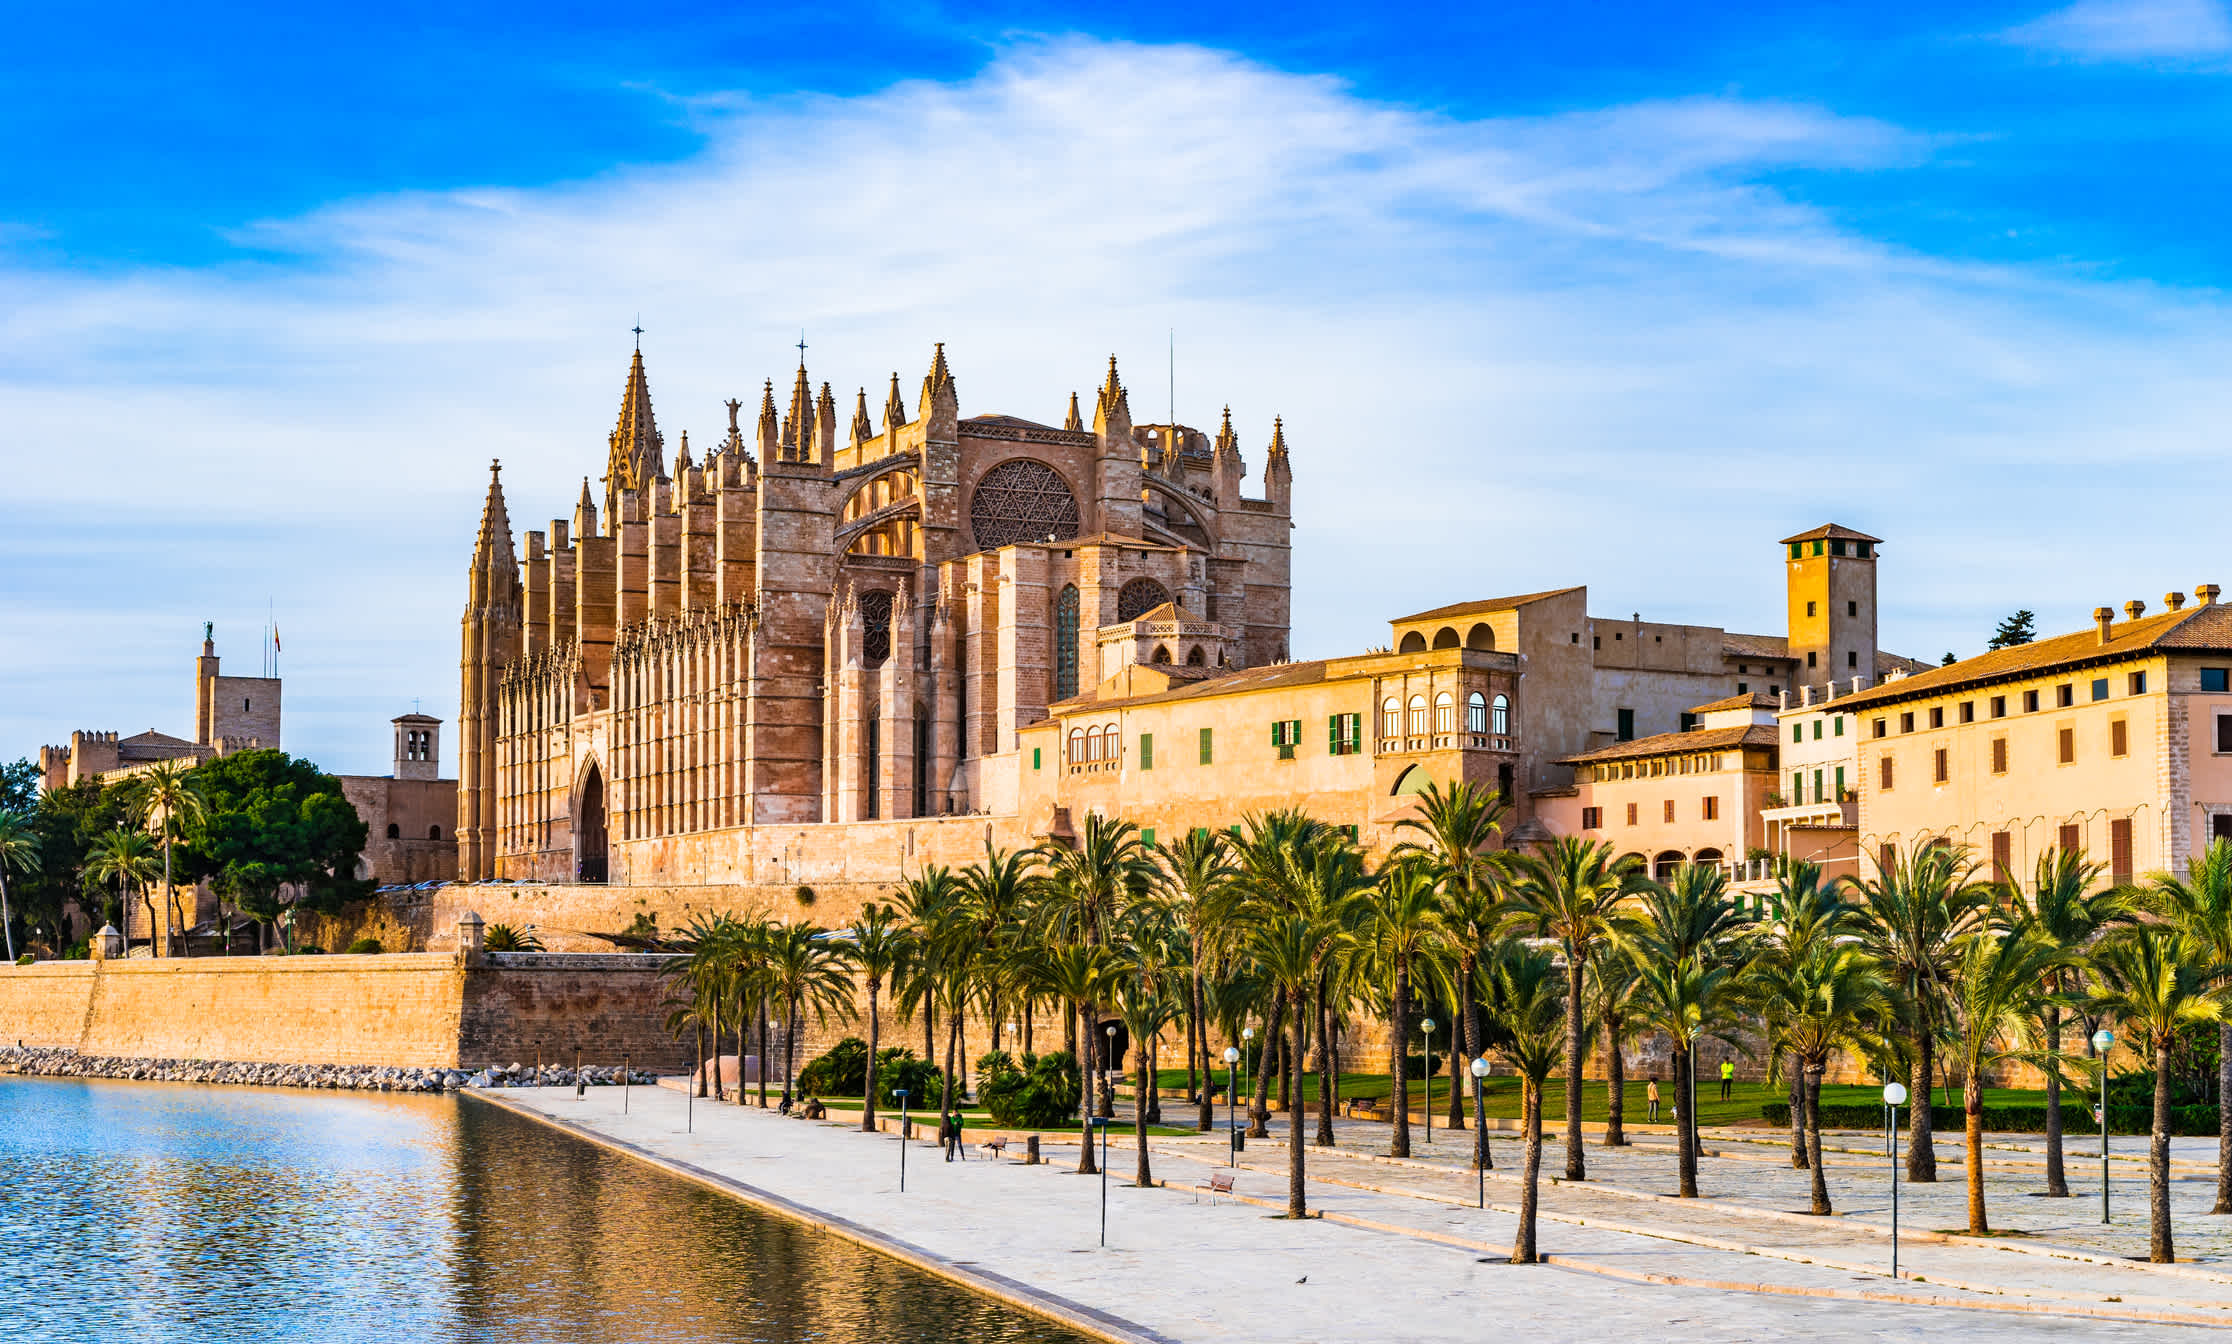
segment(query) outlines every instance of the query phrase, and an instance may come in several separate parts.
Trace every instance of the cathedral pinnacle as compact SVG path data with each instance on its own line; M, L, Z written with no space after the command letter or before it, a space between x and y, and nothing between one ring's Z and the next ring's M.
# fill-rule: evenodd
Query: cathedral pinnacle
M851 428L851 439L855 446L876 436L865 396L865 387L858 390L855 412Z
M1282 459L1286 457L1288 450L1286 442L1283 436L1283 418L1274 417L1274 431L1268 452L1271 456Z
M608 513L617 512L617 499L623 491L648 489L650 483L664 474L663 441L656 427L642 354L639 348L632 356L616 427L610 438L606 476Z
M689 449L688 431L684 430L680 436L680 446L674 463L673 474L674 479L679 480L685 479L686 475L694 466Z
M1237 437L1232 425L1230 408L1228 404L1224 409L1220 428L1213 447L1213 453L1218 456L1231 455L1237 456L1239 449Z
M899 375L895 370L891 377L891 384L884 411L885 431L889 432L909 423L902 395Z
M765 381L763 388L763 400L759 418L757 435L762 459L769 462L777 460L780 435L776 409L772 394L772 379Z
M1077 393L1073 391L1070 395L1068 410L1062 427L1069 432L1083 432L1084 425L1081 417Z

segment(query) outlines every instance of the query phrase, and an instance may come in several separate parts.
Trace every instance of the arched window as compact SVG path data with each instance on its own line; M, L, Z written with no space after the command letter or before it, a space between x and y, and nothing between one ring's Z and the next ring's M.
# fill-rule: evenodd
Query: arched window
M1118 725L1111 723L1103 727L1102 736L1104 759L1114 761L1121 757Z
M1085 759L1089 762L1100 760L1101 751L1101 737L1098 727L1091 727L1085 731Z
M1401 710L1400 703L1396 698L1390 697L1383 701L1381 709L1381 737L1394 737L1400 735L1401 725Z
M1169 647L1157 645L1151 660L1155 665L1166 665L1172 662Z
M1119 591L1117 618L1118 622L1129 622L1171 600L1167 589L1156 580L1141 578L1126 582Z
M1400 643L1399 652L1406 654L1425 651L1427 646L1425 638L1420 632L1410 631L1405 634Z
M400 839L400 828L399 824L393 823L389 823L386 828L386 838L391 839Z
M436 841L442 839L440 825L434 825L429 827L428 839Z
M879 667L890 657L894 595L889 590L873 589L859 593L858 603L863 623L862 663L866 667Z
M1069 732L1068 743L1068 759L1073 764L1081 763L1084 759L1084 735L1083 730L1074 728Z
M1427 704L1423 694L1414 694L1409 699L1407 707L1408 713L1408 733L1412 736L1424 736L1427 731Z
M1057 700L1073 698L1078 692L1079 629L1080 607L1079 590L1073 585L1066 585L1058 596L1055 609L1055 696Z
M1197 645L1190 649L1186 659L1186 665L1194 667L1206 666L1206 656L1203 648Z
M1434 704L1434 731L1438 734L1449 734L1455 732L1454 701L1452 695L1446 691L1437 695Z
M1474 734L1483 734L1488 731L1486 701L1481 693L1476 691L1470 694L1467 704L1467 732Z
M1510 721L1510 707L1508 697L1499 693L1493 700L1491 712L1491 731L1496 735L1507 735L1511 732Z

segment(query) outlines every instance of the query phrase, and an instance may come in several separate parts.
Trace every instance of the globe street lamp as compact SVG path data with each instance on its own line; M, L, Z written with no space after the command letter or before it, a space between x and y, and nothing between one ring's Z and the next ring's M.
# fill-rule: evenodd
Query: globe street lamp
M1236 1099L1234 1084L1235 1067L1240 1056L1240 1050L1228 1045L1222 1054L1228 1068L1228 1166L1236 1166L1239 1137L1234 1110Z
M1425 1041L1425 1142L1430 1146L1433 1115L1432 1082L1434 1070L1431 1038L1437 1024L1428 1017L1422 1020L1421 1026Z
M1485 1057L1476 1057L1468 1067L1473 1080L1474 1100L1474 1121L1476 1137L1475 1169L1479 1187L1478 1203L1480 1208L1485 1209L1485 1172L1488 1160L1488 1144L1484 1112L1484 1081L1489 1071L1489 1065Z
M1890 1158L1892 1189L1891 1212L1891 1278L1898 1279L1898 1217L1899 1213L1898 1190L1898 1165L1896 1149L1897 1109L1907 1101L1908 1091L1901 1083L1891 1082L1883 1089L1883 1097L1887 1107L1887 1128L1886 1133L1887 1153Z
M2108 1079L2108 1055L2115 1038L2113 1032L2104 1027L2094 1033L2091 1041L2098 1055L2100 1064L2100 1079L2098 1115L2100 1123L2102 1224L2110 1223L2109 1152L2106 1086Z
M909 1125L907 1114L909 1091L905 1089L894 1089L893 1093L899 1103L901 1111L899 1182L899 1189L903 1194L905 1186L905 1172Z

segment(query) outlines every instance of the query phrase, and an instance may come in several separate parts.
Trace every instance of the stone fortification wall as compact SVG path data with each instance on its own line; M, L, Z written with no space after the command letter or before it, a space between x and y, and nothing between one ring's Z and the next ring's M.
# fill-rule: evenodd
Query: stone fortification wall
M107 1056L313 1064L473 1067L532 1059L539 1041L551 1062L569 1061L577 1043L590 1063L615 1062L625 1049L639 1067L683 1068L684 1053L661 1029L667 986L658 973L664 957L486 956L470 967L454 956L389 954L376 956L254 957L55 963L0 969L0 1040Z

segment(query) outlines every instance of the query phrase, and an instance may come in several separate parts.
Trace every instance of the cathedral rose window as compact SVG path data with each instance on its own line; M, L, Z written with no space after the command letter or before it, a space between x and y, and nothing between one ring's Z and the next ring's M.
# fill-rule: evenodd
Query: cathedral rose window
M1118 622L1132 621L1170 600L1169 592L1157 581L1150 579L1136 579L1125 584L1119 591L1117 617Z
M993 468L977 483L971 499L971 527L976 547L984 551L1017 542L1070 539L1079 534L1080 520L1076 500L1060 476L1041 462L1017 458Z

